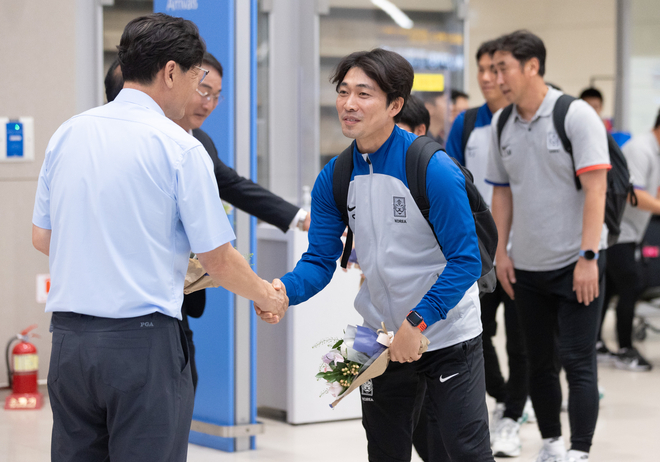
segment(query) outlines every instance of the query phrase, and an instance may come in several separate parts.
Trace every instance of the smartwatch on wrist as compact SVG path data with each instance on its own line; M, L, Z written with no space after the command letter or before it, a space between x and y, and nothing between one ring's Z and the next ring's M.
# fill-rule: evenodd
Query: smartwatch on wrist
M598 252L594 252L593 250L580 250L579 255L581 257L588 261L593 260L598 260L599 254Z
M409 323L414 327L416 327L421 331L419 332L423 332L426 330L427 326L423 319L421 315L415 311L410 311L406 318Z

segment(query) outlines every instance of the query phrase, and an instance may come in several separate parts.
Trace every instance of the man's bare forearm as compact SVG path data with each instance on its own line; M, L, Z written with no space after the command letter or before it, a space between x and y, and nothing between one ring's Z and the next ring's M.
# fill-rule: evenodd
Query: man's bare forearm
M32 231L32 238L33 246L39 251L43 253L47 256L49 256L49 250L52 231L49 229L44 229L37 226L33 224Z
M497 254L506 255L508 242L512 223L513 211L512 193L510 187L494 186L493 190L492 205L492 213L498 232L498 241Z
M637 198L637 207L642 210L650 212L654 214L660 214L660 198L654 197L646 191L638 189L634 191ZM630 203L630 197L629 200Z
M199 261L210 276L224 288L238 295L253 301L261 305L266 305L269 297L267 286L261 278L255 273L242 255L228 243L209 252L201 253L197 254Z
M581 249L597 251L599 247L603 223L604 223L607 182L607 171L603 169L586 172L579 176L585 196L583 215L583 229L582 234Z

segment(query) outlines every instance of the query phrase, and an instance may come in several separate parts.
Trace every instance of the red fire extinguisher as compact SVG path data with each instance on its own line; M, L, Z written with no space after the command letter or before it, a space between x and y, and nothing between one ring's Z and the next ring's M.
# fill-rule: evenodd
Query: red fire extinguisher
M5 409L40 409L42 405L42 396L38 391L37 385L38 371L38 359L37 350L35 346L29 342L29 338L39 337L36 333L29 333L38 326L33 325L25 329L8 343L6 353L9 383L12 388L13 393L6 398L5 405ZM21 341L13 348L11 356L9 352L12 343L17 340Z

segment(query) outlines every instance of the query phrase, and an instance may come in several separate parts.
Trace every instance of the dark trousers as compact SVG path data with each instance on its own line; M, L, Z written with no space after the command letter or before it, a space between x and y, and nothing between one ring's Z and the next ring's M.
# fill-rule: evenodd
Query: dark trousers
M619 298L616 308L616 323L617 335L620 348L632 348L632 334L635 309L635 305L643 289L643 284L641 266L641 254L636 243L621 243L607 249L606 277L606 287L604 305L598 338L601 341L601 331L607 308L612 297L618 293Z
M188 440L193 408L193 390L188 361L187 343L178 320L158 313L135 318L111 319L68 313L52 313L53 345L48 376L48 387L53 416L51 460L55 462L144 461L163 462L184 462L187 456Z
M196 367L195 356L195 346L193 340L193 332L190 328L188 318L186 311L186 304L184 303L181 310L182 318L181 324L186 340L188 344L189 356L189 361L191 373L191 377L193 386L193 390L196 391L196 388L198 380L198 375Z
M505 403L505 410L503 415L516 421L522 416L524 407L528 394L528 382L527 361L523 336L515 304L506 293L498 281L495 291L481 296L481 318L484 330L483 337L483 350L485 369L486 392L500 403ZM498 357L492 339L496 334L497 328L496 315L500 303L504 303L504 316L506 335L506 347L508 359L509 373L508 381L505 381L501 371Z
M424 353L419 361L411 363L391 363L384 374L364 384L361 388L363 423L367 435L369 462L411 461L413 432L426 394L429 399L432 412L428 412L427 440L429 461L493 461L488 428L488 415L485 399L485 386L481 336L444 349Z
M190 327L188 317L199 318L204 312L206 300L204 289L200 290L184 296L181 309L182 320L181 324L188 343L189 353L189 358L193 387L195 392L198 380L198 375L196 367L195 354L195 348L193 340L193 332Z
M604 286L604 258L598 262L600 277L600 296L587 306L578 302L572 289L574 264L555 271L535 272L516 270L515 302L519 312L527 348L530 379L529 391L543 439L561 436L560 413L562 398L559 376L560 365L565 368L569 389L568 409L571 432L571 444L573 449L589 452L598 415L597 368L595 346L601 314Z

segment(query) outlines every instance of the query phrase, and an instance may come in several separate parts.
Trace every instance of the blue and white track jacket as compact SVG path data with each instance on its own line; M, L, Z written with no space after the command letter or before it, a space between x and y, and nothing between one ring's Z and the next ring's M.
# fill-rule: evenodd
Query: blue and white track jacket
M357 257L366 278L354 302L355 308L364 317L364 325L376 331L384 320L387 329L395 332L412 308L421 314L429 328L424 332L431 342L429 350L441 349L475 337L481 333L479 291L476 282L482 270L475 226L465 189L465 177L444 152L438 152L430 161L427 171L427 193L430 204L430 220L436 232L437 240L409 192L406 176L406 151L416 136L396 127L389 138L375 153L363 154L354 149L354 167L348 194L349 225L354 232ZM308 249L293 271L282 277L292 306L307 300L325 287L333 276L343 249L341 236L345 228L333 197L333 172L336 158L329 162L317 178L312 193L312 210Z

